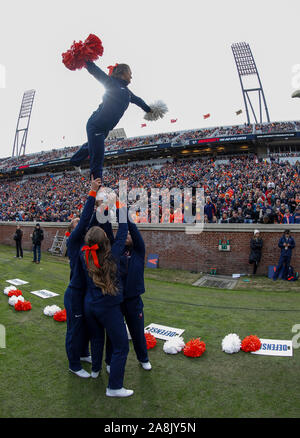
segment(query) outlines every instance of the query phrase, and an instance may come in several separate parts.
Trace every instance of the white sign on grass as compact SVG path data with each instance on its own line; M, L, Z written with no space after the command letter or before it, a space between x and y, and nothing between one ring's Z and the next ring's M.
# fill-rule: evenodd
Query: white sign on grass
M5 281L15 286L21 286L19 285L29 284L27 283L29 282L18 279L14 279L10 280L7 280Z
M44 299L56 296L60 295L59 294L46 290L37 290L39 291L35 291L29 292Z
M154 337L159 338L157 339L168 340L175 338L173 337L180 336L184 331L184 329L180 329L161 325L152 323L145 328L145 332L151 333Z
M260 355L279 356L293 356L292 341L286 340L280 340L264 339L260 338L261 344L262 344L260 350L253 352L250 353Z

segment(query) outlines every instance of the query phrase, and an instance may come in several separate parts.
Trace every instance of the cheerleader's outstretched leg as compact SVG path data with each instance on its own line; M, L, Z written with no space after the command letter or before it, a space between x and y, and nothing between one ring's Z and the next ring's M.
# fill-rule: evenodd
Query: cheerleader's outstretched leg
M94 124L88 120L87 126L88 148L90 159L90 172L91 176L95 179L100 178L102 179L103 168L104 158L104 148L105 150L104 142L108 132L100 127L98 127Z

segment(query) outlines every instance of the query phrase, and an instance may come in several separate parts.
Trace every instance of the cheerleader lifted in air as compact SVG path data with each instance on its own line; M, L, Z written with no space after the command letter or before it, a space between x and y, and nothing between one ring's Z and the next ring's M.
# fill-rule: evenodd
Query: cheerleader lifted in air
M150 121L161 119L168 110L166 106L163 102L159 101L149 106L139 97L135 96L128 88L132 78L132 73L130 67L126 64L118 64L108 67L109 73L108 75L92 62L103 54L103 47L100 39L92 34L84 42L74 43L66 53L62 54L63 62L68 69L75 70L84 67L105 87L105 93L103 97L103 101L89 119L86 126L88 142L83 144L81 148L73 155L70 161L75 167L79 167L84 160L90 157L90 172L94 179L102 177L105 147L104 142L109 133L119 122L131 102L145 111L145 119Z

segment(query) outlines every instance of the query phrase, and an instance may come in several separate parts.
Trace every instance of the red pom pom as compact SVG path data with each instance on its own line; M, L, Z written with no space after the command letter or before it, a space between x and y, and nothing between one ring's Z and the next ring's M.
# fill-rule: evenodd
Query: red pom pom
M32 307L30 302L28 301L24 301L24 302L19 300L14 306L16 311L26 311L31 310Z
M87 61L94 61L103 54L103 48L101 40L94 34L90 34L86 39L85 42L80 41L78 42L74 42L69 50L62 54L62 61L67 68L71 70L82 69L80 68L85 67Z
M26 311L31 310L32 308L31 303L28 301L24 301L23 304L23 310Z
M256 336L255 335L251 335L244 338L241 343L241 349L246 352L256 351L260 349L261 347L261 343L260 339Z
M77 43L74 41L70 49L66 52L62 54L62 61L68 69L73 70L80 69L85 66L85 62L83 58L84 54L83 52L84 46L84 44L81 40Z
M206 344L202 341L200 341L200 338L196 338L198 339L192 339L188 342L186 344L183 350L184 355L185 355L189 357L199 357L203 354L206 349Z
M146 345L147 343L147 349L150 349L154 347L157 343L157 341L155 337L150 333L145 333Z
M69 237L70 236L70 232L67 231L65 234L66 237Z
M103 55L104 48L103 48L101 40L95 35L94 34L90 34L86 39L84 43L85 47L84 48L85 55L86 57L85 61L93 61L97 59L98 59L98 57Z
M56 312L53 317L55 319L53 320L59 321L61 322L66 321L67 318L66 313L66 309L64 309L64 310Z
M8 291L8 297L14 296L18 296L17 297L22 295L22 294L21 290L17 290L19 289L15 290L11 290L9 293Z
M17 301L19 302L15 303L14 307L16 311L22 311L23 309L23 302L21 301Z

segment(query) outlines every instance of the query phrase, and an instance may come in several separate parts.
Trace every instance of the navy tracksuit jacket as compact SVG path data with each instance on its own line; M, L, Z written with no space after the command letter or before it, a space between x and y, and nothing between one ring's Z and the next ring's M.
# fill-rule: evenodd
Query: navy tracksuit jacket
M90 158L90 171L94 178L102 178L102 174L104 158L104 141L110 131L117 125L130 103L134 103L146 112L150 112L151 108L140 98L134 95L127 87L128 83L125 80L109 76L105 73L97 66L92 62L86 62L87 70L100 82L104 85L106 91L103 97L103 101L95 112L91 116L88 121L86 126L88 142L82 145L81 149L78 150L70 160L73 165L78 166L89 156Z
M92 370L96 372L101 370L104 341L104 329L112 342L112 353L110 365L110 371L108 387L111 389L119 389L123 387L123 384L126 362L129 349L127 333L120 305L123 300L123 289L121 280L119 275L120 265L120 259L124 249L128 231L128 223L121 223L119 227L114 244L112 245L111 252L117 266L118 293L115 297L107 294L103 294L101 289L94 284L88 273L85 260L85 255L82 251L80 257L81 264L84 270L87 284L87 291L85 296L84 305L85 314L91 341L92 365Z
M295 242L293 237L289 236L287 240L284 235L279 239L278 247L281 248L281 253L280 258L278 264L274 273L273 279L276 280L282 267L283 267L284 270L282 275L282 279L286 280L288 275L288 271L292 254L292 250L295 246ZM286 248L285 250L284 243L285 243L289 243L290 245L287 250Z
M144 334L144 323L143 302L140 296L145 292L144 279L144 270L145 244L136 224L128 220L128 229L131 235L133 244L131 248L126 248L121 258L120 265L120 274L123 286L124 300L121 305L122 310L130 333L137 358L141 362L148 362L147 346ZM111 347L109 339L107 339L106 346L106 363L110 365L111 359Z
M84 238L94 210L95 200L94 192L90 192L82 213L79 222L75 228L71 233L67 241L67 253L70 263L70 281L64 295L64 304L67 316L67 329L65 342L67 355L69 362L69 368L74 371L79 371L82 367L80 361L80 357L85 357L89 355L88 347L89 339L85 321L83 315L84 296L86 288L86 279L80 263L79 257L80 249L84 241Z

